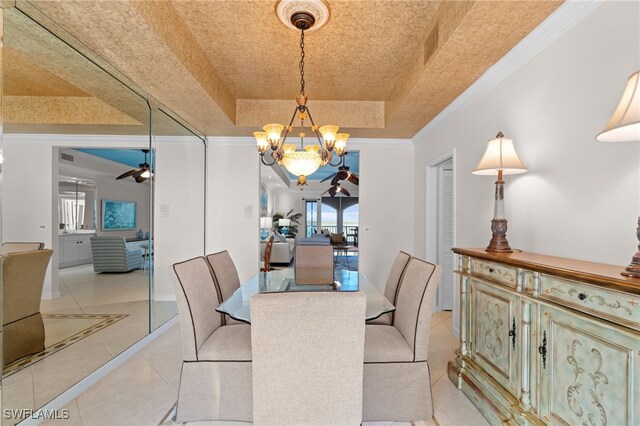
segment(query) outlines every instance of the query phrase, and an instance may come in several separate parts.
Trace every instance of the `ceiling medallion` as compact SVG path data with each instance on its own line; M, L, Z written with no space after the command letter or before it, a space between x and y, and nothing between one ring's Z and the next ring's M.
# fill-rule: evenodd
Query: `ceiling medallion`
M278 12L281 5L288 10L293 10L287 16L292 27L300 30L300 92L296 97L296 107L289 123L286 127L276 123L264 125L262 132L253 132L262 164L270 166L276 163L286 168L289 172L298 176L297 185L302 187L307 184L307 177L315 172L319 167L327 165L336 167L342 165L344 156L347 154L346 147L349 134L343 133L338 133L339 127L334 125L316 126L314 122L307 104L308 99L305 93L304 66L305 62L304 41L305 31L316 28L320 23L324 24L329 17L327 5L319 0L315 1L289 0L280 0L275 7ZM293 128L293 122L297 117L300 121L300 145L299 149L293 144L285 144L286 140ZM310 123L311 137L317 139L317 145L304 146L304 122L308 119ZM317 6L321 5L327 9L320 14L313 10L298 9L300 4ZM272 162L265 161L265 155L269 149ZM338 163L332 163L334 152L338 157ZM284 136L280 138L284 129Z
M281 23L289 28L310 31L314 31L325 25L329 21L330 13L328 3L322 0L277 0L275 8L276 14Z

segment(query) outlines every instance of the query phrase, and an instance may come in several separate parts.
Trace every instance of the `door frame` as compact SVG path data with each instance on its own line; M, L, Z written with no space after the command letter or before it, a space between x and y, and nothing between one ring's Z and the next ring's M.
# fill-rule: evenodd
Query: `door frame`
M438 260L438 209L439 205L438 180L438 166L442 163L448 160L452 160L453 178L453 241L455 246L457 241L456 236L456 172L457 168L456 159L456 150L453 148L433 158L425 163L425 203L424 208L425 214L424 218L425 222L425 259L436 264ZM452 318L452 331L455 336L459 336L459 314L460 310L459 301L459 283L454 279L454 294Z

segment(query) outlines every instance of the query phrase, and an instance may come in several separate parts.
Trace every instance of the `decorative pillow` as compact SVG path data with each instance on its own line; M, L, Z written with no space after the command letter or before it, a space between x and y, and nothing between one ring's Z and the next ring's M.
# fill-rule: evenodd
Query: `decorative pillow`
M342 233L331 233L330 236L330 240L331 244L345 244L345 242L344 233L340 232Z

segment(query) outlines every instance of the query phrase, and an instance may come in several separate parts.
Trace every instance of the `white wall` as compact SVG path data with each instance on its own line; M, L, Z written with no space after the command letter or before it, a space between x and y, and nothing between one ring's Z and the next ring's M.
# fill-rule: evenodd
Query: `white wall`
M475 98L461 109L415 139L415 248L418 255L423 255L425 246L424 169L427 162L452 148L456 149L455 173L456 183L456 247L485 247L489 241L495 178L471 175L482 154L487 141L501 131L513 140L517 151L529 170L527 174L507 177L506 205L509 228L507 236L512 248L552 255L620 265L628 264L637 244L635 230L639 204L639 144L607 144L596 142L594 138L606 124L618 101L629 75L640 67L640 2L604 2L505 79Z
M172 264L204 254L205 246L205 183L204 144L196 138L176 137L155 137L156 161L154 195L154 301L175 300L175 292L170 278L169 271Z
M206 240L207 254L228 249L237 269L242 283L258 272L259 246L259 158L254 143L248 138L229 138L208 138L209 142L207 156L207 229Z
M382 290L393 261L400 250L413 253L414 249L413 231L414 211L413 191L414 183L413 147L408 140L378 140L357 139L349 141L350 149L360 150L360 162L359 209L360 213L359 236L359 269Z

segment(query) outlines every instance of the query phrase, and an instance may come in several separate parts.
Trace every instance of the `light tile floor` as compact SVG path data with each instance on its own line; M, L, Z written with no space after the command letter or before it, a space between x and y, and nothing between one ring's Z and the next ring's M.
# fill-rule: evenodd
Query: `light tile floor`
M92 264L60 270L60 298L41 301L41 312L46 313L127 314L127 317L106 328L79 341L22 370L3 379L2 386L2 409L33 409L41 407L148 334L149 325L148 274L142 271L134 271L124 274L95 274L92 269ZM175 302L162 302L155 305L162 323L176 314L177 310ZM79 414L70 420L80 422ZM57 329L50 331L64 334L63 330ZM2 425L15 423L5 419Z
M69 411L70 417L64 424L100 425L158 425L176 401L179 380L181 359L180 331L177 324L152 342L120 367L89 389L66 407ZM480 426L489 424L471 403L448 379L446 373L446 363L454 357L454 352L458 345L457 339L451 336L451 312L446 312L435 313L433 318L429 358L434 399L435 421L442 426L460 426L467 425ZM242 425L238 422L195 422L188 425L205 426ZM384 422L369 422L365 426L382 426L399 425L402 423ZM426 422L413 422L417 426L437 424L431 420ZM63 423L63 421L53 421L49 423Z

